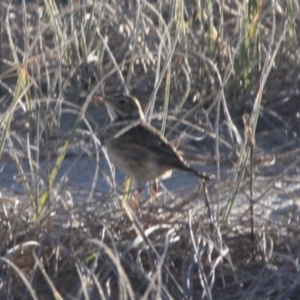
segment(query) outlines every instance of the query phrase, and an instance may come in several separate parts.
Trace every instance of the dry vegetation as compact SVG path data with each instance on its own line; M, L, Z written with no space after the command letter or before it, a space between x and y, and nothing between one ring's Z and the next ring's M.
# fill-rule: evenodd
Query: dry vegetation
M299 201L300 69L300 9L298 0L200 1L166 0L162 1L30 0L1 0L0 5L1 18L0 73L1 135L0 152L1 157L0 260L1 279L0 299L295 299L300 299L299 257L300 253ZM155 202L151 204L149 192L145 192L139 205L132 210L124 200L130 181L116 180L99 138L105 131L106 111L91 101L92 90L96 87L108 94L118 91L129 92L139 98L149 119L186 153L187 157L195 166L215 174L215 178L198 189L197 181L176 173L160 191ZM243 127L243 113L250 115Z

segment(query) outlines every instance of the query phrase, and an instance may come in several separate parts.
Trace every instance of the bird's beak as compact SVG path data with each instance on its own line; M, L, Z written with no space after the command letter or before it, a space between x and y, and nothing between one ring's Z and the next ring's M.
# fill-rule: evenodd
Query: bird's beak
M106 102L106 98L101 95L97 94L94 94L92 98L95 100L103 103Z
M92 97L94 101L95 100L101 103L104 103L108 111L109 117L110 115L111 120L113 120L117 117L113 109L109 103L106 97L103 96L98 94L94 94Z

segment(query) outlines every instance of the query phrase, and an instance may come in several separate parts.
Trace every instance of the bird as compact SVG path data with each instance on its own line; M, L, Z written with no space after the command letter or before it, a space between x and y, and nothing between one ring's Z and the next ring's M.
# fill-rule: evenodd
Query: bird
M203 180L208 180L212 177L206 173L197 171L188 164L179 153L163 135L154 127L146 121L139 100L131 95L117 94L105 97L96 93L92 97L98 101L105 104L108 110L111 120L111 125L108 130L104 143L106 147L108 156L114 165L124 173L137 181L139 196L142 191L143 182L152 182L160 178L164 178L169 176L173 169L177 169L191 173Z

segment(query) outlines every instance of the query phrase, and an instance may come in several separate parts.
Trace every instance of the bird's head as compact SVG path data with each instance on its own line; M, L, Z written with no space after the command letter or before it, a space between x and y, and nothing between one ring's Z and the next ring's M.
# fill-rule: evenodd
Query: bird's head
M132 119L135 120L139 119L143 120L144 118L144 114L141 108L141 106L139 102L135 97L121 94L120 94L109 96L105 97L96 95L94 95L94 99L98 100L96 101L104 102L108 108L111 115L113 119L122 120L128 120Z

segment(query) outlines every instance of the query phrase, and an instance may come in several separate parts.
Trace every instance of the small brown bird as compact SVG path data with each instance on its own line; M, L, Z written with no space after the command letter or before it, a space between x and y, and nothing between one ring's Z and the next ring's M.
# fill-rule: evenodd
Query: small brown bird
M189 172L197 176L202 179L209 180L211 175L196 170L187 164L172 145L168 141L158 130L145 121L145 118L139 102L135 97L121 94L105 97L94 95L94 99L105 103L107 107L112 120L111 128L107 133L106 142L107 152L112 162L123 172L127 175L135 179L140 187L142 182L153 181L159 178L167 177L173 169L177 169Z

